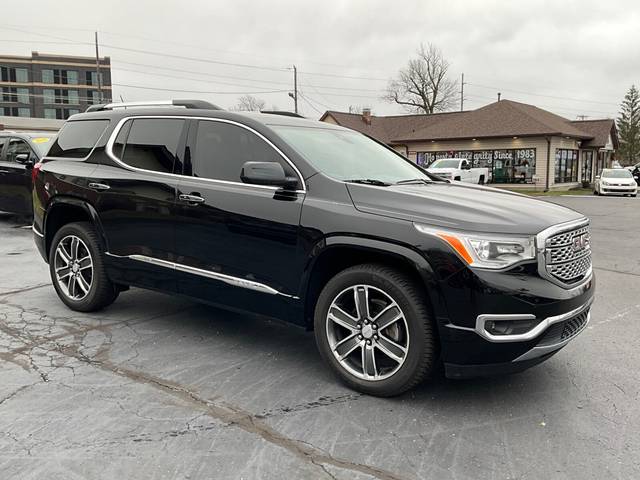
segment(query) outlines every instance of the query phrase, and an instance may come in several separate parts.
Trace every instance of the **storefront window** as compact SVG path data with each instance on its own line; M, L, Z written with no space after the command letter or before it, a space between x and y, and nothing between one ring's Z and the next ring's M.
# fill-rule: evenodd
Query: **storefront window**
M467 150L460 150L428 152L417 152L417 162L419 166L427 167L437 160L443 158L460 158L470 160L473 168L489 168L489 183L533 183L533 178L535 174L536 158L536 148L524 148L522 149Z
M555 168L555 183L561 183L578 182L578 150L566 149L556 149Z
M583 182L592 182L593 162L593 150L587 150L582 152L582 173L581 178Z

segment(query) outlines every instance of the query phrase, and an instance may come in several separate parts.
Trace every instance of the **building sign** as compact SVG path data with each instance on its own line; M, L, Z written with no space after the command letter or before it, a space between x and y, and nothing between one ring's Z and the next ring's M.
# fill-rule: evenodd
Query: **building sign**
M417 152L417 164L426 168L437 160L445 158L458 158L470 160L473 167L485 167L489 169L489 182L496 183L533 183L533 177L535 173L536 157L536 148L524 148L522 149L464 150L437 151L431 152Z

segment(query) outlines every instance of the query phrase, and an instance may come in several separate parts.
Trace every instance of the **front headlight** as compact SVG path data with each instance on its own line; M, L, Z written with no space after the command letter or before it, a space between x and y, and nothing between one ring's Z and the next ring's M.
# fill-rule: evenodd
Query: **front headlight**
M610 185L609 182L605 181L603 181L601 182L603 186L608 186Z
M496 234L476 234L450 231L418 224L414 224L415 228L422 233L436 236L449 244L464 261L473 267L488 269L502 269L523 261L536 259L535 241L534 237L522 236L515 236Z

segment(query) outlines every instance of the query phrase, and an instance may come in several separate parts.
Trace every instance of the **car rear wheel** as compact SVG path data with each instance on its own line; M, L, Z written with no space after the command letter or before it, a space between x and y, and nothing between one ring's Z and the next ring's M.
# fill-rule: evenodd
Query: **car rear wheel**
M49 254L49 263L51 278L55 289L60 299L72 310L87 312L99 310L109 305L117 298L119 291L113 283L107 278L103 261L103 256L98 238L91 224L84 222L65 225L55 234Z
M435 369L437 344L431 316L423 289L402 272L382 265L367 264L353 267L339 273L326 284L317 301L314 320L316 342L323 359L340 379L350 387L364 393L380 396L397 396L419 383Z

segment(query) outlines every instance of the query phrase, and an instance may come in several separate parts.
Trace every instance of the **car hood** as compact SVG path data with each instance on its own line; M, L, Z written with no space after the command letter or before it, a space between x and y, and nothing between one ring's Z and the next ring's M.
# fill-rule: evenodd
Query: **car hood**
M430 172L446 173L450 173L459 170L455 168L440 168L434 167L436 168L427 168L426 170Z
M519 194L481 186L435 182L431 184L394 185L387 187L347 184L348 189L357 210L368 213L402 219L426 225L477 232L521 234L534 235L552 225L581 219L585 216L573 210L544 201Z

